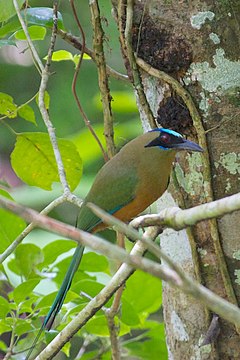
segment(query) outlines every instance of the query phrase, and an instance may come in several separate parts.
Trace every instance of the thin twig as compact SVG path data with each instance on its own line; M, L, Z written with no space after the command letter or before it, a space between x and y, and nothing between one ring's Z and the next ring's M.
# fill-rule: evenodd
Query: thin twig
M93 297L86 293L87 292L82 291L81 290L80 295L91 301L93 298ZM104 312L108 312L106 311L110 310L106 307L104 306L100 309L103 310Z
M23 231L11 244L0 256L0 264L12 253L14 252L17 247L30 232L36 227L34 223L30 223ZM60 196L60 197L56 199L46 206L39 214L46 215L56 207L64 202L65 200L64 196Z
M13 350L16 340L16 323L17 319L15 317L13 320L13 323L12 327L10 343L5 356L4 356L3 360L7 360L12 358L11 357L13 354Z
M110 338L111 348L111 356L112 360L120 360L121 358L120 344L120 340L118 335L120 330L119 325L116 324L115 318L116 314L114 314L109 312L108 314L107 312L107 320ZM114 296L114 299L116 299L116 294L119 293L119 290L122 289L124 285L122 285L120 289L118 289Z
M13 0L13 2L18 18L25 35L34 61L37 65L36 66L38 70L41 73L43 71L44 67L41 60L29 35L27 27L22 17L19 6L17 0Z
M64 40L80 51L82 51L82 45L78 37L75 36L60 29L58 29L58 33L61 37ZM120 73L115 70L108 65L106 63L106 66L107 74L112 77L118 80L123 81L127 83L129 83L129 79L127 75ZM95 62L96 62L94 55L94 53L92 50L85 46L85 53L90 56L91 59Z
M151 128L156 128L156 123L145 94L143 88L141 79L136 62L132 47L132 37L133 15L133 0L127 0L126 17L125 34L124 32L125 39L126 49L128 61L129 61L131 77L134 88L138 96L139 103L140 107L140 111L142 110ZM123 18L123 14L119 14L119 19Z
M72 8L73 14L82 38L82 46L80 51L80 55L78 63L76 67L72 83L72 91L76 102L80 112L87 127L93 136L99 146L104 158L105 162L109 161L108 160L108 157L96 133L93 128L89 119L84 111L76 91L76 85L79 72L82 63L84 52L85 54L85 35L80 22L77 15L76 9L74 4L74 0L70 0L70 3Z
M107 152L109 158L112 158L116 153L116 148L114 142L114 137L113 118L111 104L112 97L111 97L108 80L108 77L106 69L106 62L104 52L104 48L103 44L104 34L101 22L100 12L98 2L97 0L90 0L89 4L91 12L93 31L93 41L94 57L96 62L98 73L98 82L101 95L102 106L103 110L104 126L104 135L106 140Z
M31 102L37 97L38 93L37 93L28 100L24 103L18 106L17 106L16 110L17 112L23 107ZM4 120L4 119L8 118L8 115L3 115L5 116L0 117L0 121Z
M81 358L84 354L85 353L87 348L92 341L92 337L93 336L89 335L87 336L86 336L80 349L76 357L76 359L81 359Z
M42 71L42 76L39 91L39 108L43 119L47 129L52 146L57 165L59 177L61 183L65 194L70 192L69 186L66 177L66 175L61 155L58 145L54 127L50 119L48 111L45 104L44 97L48 82L49 78L49 70L56 40L57 26L57 20L58 22L57 13L57 7L55 3L53 10L53 26L50 44L48 52L47 59L44 69Z
M115 319L117 314L118 314L121 304L121 299L123 291L124 291L125 286L124 284L115 292L113 302L110 308L106 312L108 325L110 336L111 347L112 357L113 360L117 360L121 359L120 342L119 335L118 337L119 331L119 327L116 323ZM125 237L123 233L117 232L117 240L118 246L122 247L120 248L125 248L125 244L124 241ZM121 263L118 267L118 269L119 269L122 264Z

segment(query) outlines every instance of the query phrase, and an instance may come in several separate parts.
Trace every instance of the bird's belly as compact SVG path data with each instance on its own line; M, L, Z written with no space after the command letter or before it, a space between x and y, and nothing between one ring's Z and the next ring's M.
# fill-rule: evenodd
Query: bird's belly
M115 217L125 222L129 221L141 213L154 202L161 196L166 189L166 186L164 189L160 189L153 191L149 192L149 190L147 191L141 191L134 199L134 200L118 211L114 214Z
M159 198L165 191L167 189L169 177L167 176L159 176L157 173L153 178L153 173L149 173L146 177L144 182L140 184L138 188L136 189L136 193L134 199L122 208L113 214L113 216L124 222L128 222L141 213ZM96 225L92 232L97 232L102 230L108 226L103 223Z

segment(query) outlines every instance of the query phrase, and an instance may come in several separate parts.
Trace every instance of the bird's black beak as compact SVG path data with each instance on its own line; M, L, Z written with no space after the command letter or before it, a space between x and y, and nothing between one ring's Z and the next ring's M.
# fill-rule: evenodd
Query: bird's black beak
M190 151L203 152L204 150L196 143L189 140L183 139L183 142L175 144L174 144L173 148L177 150L185 150Z

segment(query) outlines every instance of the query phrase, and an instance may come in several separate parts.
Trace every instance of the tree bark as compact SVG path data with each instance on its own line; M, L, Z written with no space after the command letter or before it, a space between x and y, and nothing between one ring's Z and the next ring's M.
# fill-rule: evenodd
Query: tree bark
M240 102L239 92L240 80L239 41L240 43L240 4L238 0L229 2L221 1L166 1L135 1L132 34L132 44L136 57L142 59L149 65L168 74L187 89L200 113L201 120L193 118L191 110L175 87L159 78L154 78L145 71L141 70L142 85L153 114L159 125L179 131L206 146L203 158L198 154L188 155L182 153L176 163L170 190L159 202L159 208L174 205L174 200L182 207L189 207L239 192L240 156L239 152L240 127L238 118ZM187 272L216 293L234 303L238 303L240 299L240 273L238 269L240 257L239 235L240 231L240 211L217 220L202 222L190 229L178 232L167 230L161 237L161 245L164 251L174 259ZM201 304L165 284L163 294L164 318L170 359L240 359L239 335L234 327L221 319L209 338L210 344L200 347L209 327L212 316ZM145 130L149 125L139 103L140 112Z

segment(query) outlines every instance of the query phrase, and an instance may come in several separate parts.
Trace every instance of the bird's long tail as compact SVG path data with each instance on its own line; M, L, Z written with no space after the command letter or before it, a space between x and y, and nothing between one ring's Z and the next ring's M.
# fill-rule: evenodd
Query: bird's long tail
M26 360L28 360L42 333L45 329L50 330L57 315L61 308L68 291L71 285L71 283L75 273L77 270L81 261L84 249L84 246L79 245L76 249L73 256L70 264L59 291L58 292L52 306L47 315L42 325L42 326L34 340L33 344L27 355Z

